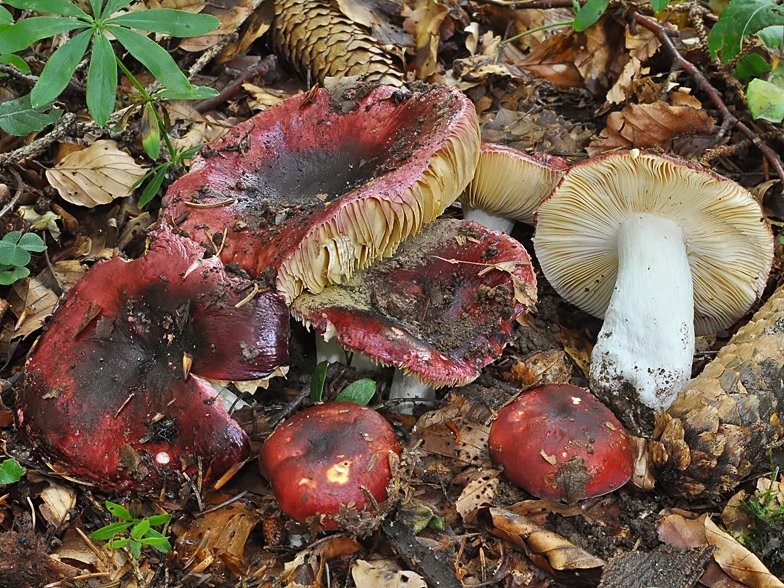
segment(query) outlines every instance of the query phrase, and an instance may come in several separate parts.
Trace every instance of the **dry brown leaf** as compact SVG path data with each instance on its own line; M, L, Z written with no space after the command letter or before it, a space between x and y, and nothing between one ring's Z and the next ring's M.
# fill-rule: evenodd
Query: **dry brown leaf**
M401 47L410 47L414 45L413 37L394 23L395 18L400 10L400 3L387 0L333 0L333 2L345 16L354 22L367 28L372 36L383 44Z
M74 204L91 208L131 194L133 184L144 176L146 171L134 161L131 156L117 148L117 143L111 140L100 140L94 142L90 147L68 155L53 168L46 171L47 178L52 186L56 188L63 199Z
M252 0L211 0L206 6L202 13L212 15L219 19L221 24L218 28L204 35L182 39L178 48L188 52L201 52L218 43L223 35L232 34L240 24L246 20L256 8Z
M7 299L10 304L12 310L18 319L13 338L24 338L42 328L48 318L52 315L54 308L59 300L57 295L48 288L43 285L41 281L34 277L29 277L15 282Z
M649 73L650 69L641 67L641 62L636 56L632 56L625 66L621 74L607 94L606 99L609 104L617 104L625 102L634 92L636 86L636 82Z
M596 95L601 95L606 89L610 88L613 82L620 74L628 58L621 46L621 39L624 32L624 27L614 20L611 14L606 14L595 24L584 31L576 35L575 48L573 54L574 63L582 76L584 88Z
M416 72L416 79L426 80L437 71L437 53L440 39L439 32L441 24L448 15L448 8L439 0L416 0L413 7L414 9L404 21L404 30L413 36L415 43L415 55L410 64L412 69Z
M509 382L523 389L538 385L571 383L571 368L567 365L565 352L558 350L547 350L530 355L512 365L508 377L504 375Z
M56 529L70 519L70 511L76 507L76 493L72 488L61 485L48 480L49 486L40 492L40 497L43 501L39 508L40 513L47 522Z
M589 371L593 346L588 337L576 330L561 328L557 335L563 345L564 350L587 378Z
M602 131L598 140L592 141L587 150L591 156L610 150L621 148L654 148L672 152L684 156L696 155L713 146L716 130L715 121L703 110L698 110L688 106L673 106L664 102L659 101L652 104L630 104L621 111L611 113L607 120L607 128Z
M515 514L508 510L500 508L490 508L494 528L492 532L501 531L499 535L525 549L529 556L536 555L546 558L549 565L553 570L566 571L576 571L599 570L604 566L605 562L571 543L559 535L549 531L525 517Z
M270 28L274 15L274 2L271 0L263 0L242 25L239 32L239 38L229 43L216 59L217 63L221 64L231 60L239 55L243 55L254 41L266 33Z
M459 427L451 427L443 425L430 426L423 430L416 437L423 439L422 452L440 456L454 460L463 465L473 465L479 467L492 467L489 457L488 443L489 427L478 424L472 424Z
M398 570L396 565L388 560L370 562L359 559L351 568L352 577L357 588L427 588L427 584L421 576L414 572Z
M282 101L294 95L302 93L301 90L293 93L278 89L260 87L250 83L244 83L243 88L253 97L249 102L249 106L255 111L261 111Z
M564 88L580 87L583 83L582 75L573 61L574 34L562 34L550 38L535 49L522 60L514 64L520 68L532 72Z
M485 470L474 473L471 480L466 484L456 502L454 507L465 521L467 516L484 505L491 505L499 482L498 476L501 473L496 470Z

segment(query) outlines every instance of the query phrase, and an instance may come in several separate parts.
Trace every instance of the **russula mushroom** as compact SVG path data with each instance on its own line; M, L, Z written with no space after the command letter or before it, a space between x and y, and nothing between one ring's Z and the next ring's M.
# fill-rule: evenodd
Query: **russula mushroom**
M290 302L304 290L316 292L395 250L401 241L438 216L454 201L473 176L479 154L479 131L473 104L456 88L433 86L413 93L388 86L358 85L329 91L320 89L285 100L240 124L223 138L201 150L189 172L168 188L164 217L197 240L217 240L224 263L236 263L254 278L271 266L277 273L277 289Z
M773 257L773 237L758 203L742 186L700 167L668 156L631 150L606 153L573 166L537 211L534 241L537 257L545 276L561 296L586 312L605 319L591 358L590 389L614 410L624 424L638 436L651 433L654 413L669 406L690 377L695 334L709 334L731 325L747 311L764 289Z
M249 442L243 431L227 414L211 385L203 379L250 381L272 377L288 364L289 314L281 296L273 291L263 292L242 304L248 285L227 274L218 258L202 259L203 249L189 239L179 237L164 226L153 234L148 254L133 261L117 258L96 264L69 291L27 363L17 400L17 419L20 435L44 456L75 477L106 489L142 491L157 488L186 475L194 479L201 474L204 484L217 479L249 456Z
M510 234L516 220L533 226L534 212L541 201L548 196L568 168L570 162L562 157L541 153L527 154L510 147L491 143L482 143L477 167L473 178L460 197L464 218L477 222L496 230Z
M491 426L488 441L492 462L504 467L504 473L509 480L539 498L562 501L571 504L583 499L612 492L625 484L632 476L632 455L629 437L621 424L611 411L586 390L567 384L549 384L526 391L516 400L501 409Z
M364 491L368 491L377 504L387 499L387 488L393 474L391 461L396 460L401 450L392 427L380 414L370 408L351 402L332 402L310 407L296 414L277 428L263 444L259 457L260 472L270 483L281 510L295 520L304 521L311 517L320 516L319 522L324 529L335 529L338 525L335 519L342 507L374 513L374 506Z
M405 240L394 255L358 272L343 284L330 286L318 294L304 293L293 302L290 310L294 316L343 348L360 353L383 365L392 365L399 369L391 394L392 398L427 398L427 386L465 385L478 377L482 368L500 355L511 334L511 322L536 302L536 281L529 257L522 244L506 235L469 221L439 219L423 227L421 232Z

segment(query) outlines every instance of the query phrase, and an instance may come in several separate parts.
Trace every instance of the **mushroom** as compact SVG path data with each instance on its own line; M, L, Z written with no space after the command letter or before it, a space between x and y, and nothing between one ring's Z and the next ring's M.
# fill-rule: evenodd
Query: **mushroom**
M516 400L501 409L491 426L488 440L491 459L496 465L503 466L506 478L536 497L573 504L582 499L605 494L618 489L630 479L632 474L632 456L629 436L611 411L586 390L569 384L549 384L526 391Z
M165 201L165 218L198 240L214 241L225 263L235 263L254 278L271 267L277 272L277 290L290 302L304 290L316 292L380 258L391 254L402 240L439 215L454 201L473 176L479 154L479 130L473 105L458 89L434 85L413 93L390 86L359 85L328 90L320 89L285 100L235 127L228 135L200 151L190 172L170 186Z
M374 514L375 505L366 494L371 495L376 504L386 500L388 486L393 475L392 463L402 451L391 426L379 413L365 406L350 402L332 402L310 407L296 414L279 426L265 442L260 452L259 463L261 473L269 481L281 510L297 521L305 521L311 517L318 517L322 528L334 530L338 526L336 518L343 507Z
M218 258L203 259L204 250L191 240L174 235L166 225L155 233L147 255L133 261L117 258L96 264L71 288L28 361L17 399L17 424L22 437L62 471L106 489L142 491L201 475L204 483L217 479L249 457L249 442L244 432L227 414L209 383L202 379L256 381L284 372L288 362L289 314L281 295L268 290L244 302L246 283L227 274Z
M510 147L491 143L482 143L478 165L473 178L460 197L465 219L481 223L490 228L510 234L517 220L533 226L534 212L541 201L548 196L565 172L570 162L562 157L541 153L527 154Z
M307 326L314 328L328 339L335 339L340 347L363 354L379 364L398 367L390 398L432 398L431 386L464 385L478 377L483 367L497 358L510 338L512 321L536 302L536 281L529 257L522 244L506 235L469 221L439 219L425 226L420 233L404 241L394 255L358 272L344 284L331 286L317 294L304 293L292 303L291 313Z
M604 321L591 357L590 390L611 407L628 428L641 437L652 430L654 413L669 406L690 376L695 337L728 327L746 312L764 288L773 257L773 237L758 203L742 186L700 167L668 156L631 150L607 153L573 166L548 198L540 206L536 215L535 250L545 276L563 298Z

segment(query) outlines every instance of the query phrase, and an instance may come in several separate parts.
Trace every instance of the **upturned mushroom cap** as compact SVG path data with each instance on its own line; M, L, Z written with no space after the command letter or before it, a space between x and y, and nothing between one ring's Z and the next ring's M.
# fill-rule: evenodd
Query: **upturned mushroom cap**
M64 304L58 308L27 364L17 400L17 417L20 435L44 456L76 477L106 489L142 491L178 482L179 474L196 475L199 463L205 483L216 479L249 456L249 442L243 431L227 414L209 383L201 379L230 380L258 380L271 376L288 363L289 314L281 296L268 290L236 309L245 292L235 290L244 284L226 274L219 259L202 260L203 249L188 239L174 235L165 225L156 233L146 256L132 261L117 258L96 264L68 293Z
M375 511L362 488L368 490L377 503L384 501L392 474L390 458L400 454L401 448L389 423L374 410L352 402L333 402L314 406L298 413L278 427L263 445L259 458L260 472L270 483L282 511L296 520L303 521L313 516L325 515L320 524L326 529L338 528L334 516L339 513L341 506L352 507L358 511Z
M343 285L333 285L317 294L304 293L293 302L291 309L293 315L330 339L335 336L340 347L363 354L384 365L392 365L436 387L465 384L477 378L482 368L500 355L511 334L511 321L531 307L536 301L536 281L529 257L522 244L506 235L469 221L440 219L425 226L421 232L403 242L395 254L357 273Z
M469 215L480 213L493 217L499 217L532 225L535 211L541 201L548 196L571 164L566 158L542 153L527 154L510 147L491 143L482 143L479 161L473 178L460 197L467 218L481 222L479 218L473 218Z
M605 494L618 489L630 479L632 472L632 457L629 436L612 412L587 391L571 385L550 384L525 391L518 399L501 409L491 427L489 435L490 456L493 462L504 467L504 473L509 480L535 496L546 499L563 501L572 504L582 499Z
M573 165L550 196L541 203L536 215L535 247L538 260L547 279L563 298L592 315L603 319L616 282L618 263L616 240L620 225L634 215L645 213L673 220L682 228L692 275L694 294L694 322L696 335L710 334L731 325L746 312L763 291L773 257L773 238L760 206L750 193L734 182L698 166L665 155L616 150Z
M290 302L305 289L315 293L381 257L390 255L402 240L442 213L457 197L473 176L479 154L479 131L473 104L455 88L433 86L413 93L392 87L359 85L335 90L333 94L323 89L289 98L235 127L227 136L200 151L190 172L169 187L164 216L198 241L229 229L221 255L225 263L234 262L254 277L270 266L277 271L277 289Z

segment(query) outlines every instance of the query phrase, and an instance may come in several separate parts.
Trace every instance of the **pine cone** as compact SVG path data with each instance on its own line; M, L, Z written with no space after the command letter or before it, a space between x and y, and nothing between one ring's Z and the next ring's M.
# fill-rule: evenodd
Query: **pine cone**
M274 0L274 19L271 27L272 49L305 79L323 84L326 77L331 76L339 77L360 76L361 81L373 82L402 87L404 80L404 75L383 50L377 41L324 0Z
M666 492L691 498L718 498L719 494L734 489L767 454L767 446L781 436L777 407L784 406L784 286L780 286L752 318L750 322L739 330L697 377L690 381L668 410L657 415L653 441L648 444L649 460L654 476Z

